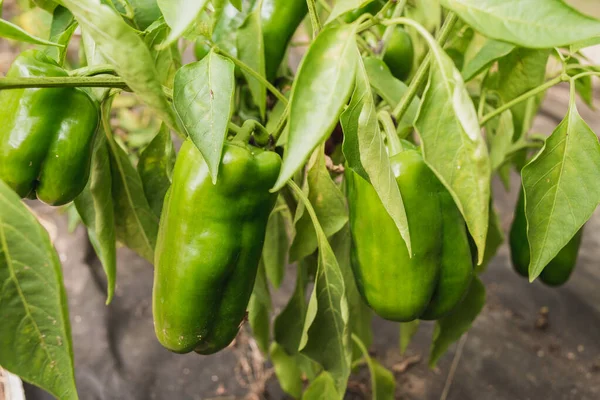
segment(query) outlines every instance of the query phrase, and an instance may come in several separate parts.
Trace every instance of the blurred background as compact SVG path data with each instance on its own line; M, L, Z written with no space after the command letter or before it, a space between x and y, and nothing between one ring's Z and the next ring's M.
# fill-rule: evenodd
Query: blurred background
M397 383L396 399L512 399L600 399L600 213L598 209L586 227L577 267L570 281L561 288L553 289L538 283L530 284L512 271L508 246L504 244L483 276L488 292L488 302L470 332L442 358L437 368L429 370L426 362L433 325L424 323L404 357L398 351L398 324L374 318L374 344L369 351L394 372ZM119 249L116 297L110 306L105 306L105 286L102 268L72 207L51 208L32 201L31 206L50 234L62 261L70 309L78 390L82 399L102 400L107 399L285 399L271 368L245 327L231 347L209 358L195 354L175 355L162 348L154 337L151 309L152 266L125 248ZM118 99L112 124L119 140L133 150L132 158L158 131L158 122L129 94ZM3 16L39 37L47 37L50 14L38 9L29 9L28 0L4 0ZM549 90L532 132L550 134L566 113L568 102L568 85ZM494 183L495 202L504 232L508 233L518 192L519 178L514 174L510 193L498 182ZM363 399L369 396L368 371L364 368L351 376L347 399ZM0 77L7 71L12 61L26 46L0 38ZM284 307L294 287L294 273L288 273L280 291L272 290L275 314ZM18 380L0 371L0 399L20 400ZM578 110L595 132L600 133L600 113L581 103ZM600 3L596 0L569 0L580 10L600 18ZM37 400L52 398L38 389L25 385L26 399ZM600 65L600 47L584 49L585 56ZM293 63L302 56L299 52L291 57ZM596 89L593 96L600 101L600 94ZM69 58L77 60L76 50ZM192 61L190 48L187 61Z

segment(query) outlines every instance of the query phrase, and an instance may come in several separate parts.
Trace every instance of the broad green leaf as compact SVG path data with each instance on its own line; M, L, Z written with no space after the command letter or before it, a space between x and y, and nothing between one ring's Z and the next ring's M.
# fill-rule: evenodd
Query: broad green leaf
M463 334L469 330L472 324L485 305L486 295L485 287L479 278L475 278L472 282L465 298L449 315L438 320L435 325L429 361L429 365L432 369L436 365L439 359L453 343L460 339Z
M562 0L520 0L516 1L498 0L440 0L443 6L455 12L462 19L474 28L490 38L504 41L531 48L546 48L564 46L600 35L600 21L583 14L568 5Z
M348 166L372 184L387 211L394 221L409 250L411 249L411 244L407 219L402 198L390 164L389 158L379 126L376 107L370 88L368 70L359 58L357 68L355 88L350 104L341 117L341 122L344 134L343 150ZM387 82L396 82L396 79L388 79ZM371 61L369 65L375 65Z
M292 89L290 108L288 144L281 171L273 190L280 190L297 170L301 168L315 148L324 141L334 128L349 97L353 86L358 54L356 50L356 27L352 25L341 25L325 28L312 43L301 64Z
M426 162L451 194L464 217L478 250L478 264L483 260L487 231L491 173L487 149L480 130L475 109L458 71L451 60L428 33L424 32L431 49L432 59L429 81L426 87L415 126L422 141L423 156Z
M157 0L158 5L163 15L165 20L171 29L171 32L163 44L164 47L171 45L192 27L194 23L205 7L208 3L208 0Z
M119 75L140 98L147 105L173 130L180 130L171 106L163 92L162 85L151 54L141 38L111 7L101 4L99 0L60 0L60 2L71 11L79 23L83 31L93 39L97 48L107 62L113 65Z
M351 237L348 223L343 229L331 238L331 245L343 275L345 285L349 311L349 325L351 333L357 336L366 347L372 346L373 338L373 334L371 325L373 314L371 310L362 298L358 290L351 266ZM361 352L356 343L353 343L353 360L360 358Z
M570 46L570 51L571 53L575 53L582 49L600 44L600 36L599 36L578 42L575 43Z
M514 50L516 46L512 44L491 39L488 39L480 50L470 62L466 64L462 71L462 75L465 82L467 82L474 78L486 69L490 67L495 61L509 54Z
M94 154L93 154L89 181L85 189L74 201L77 210L88 232L88 237L98 257L101 262L107 278L107 297L106 304L110 303L113 297L116 283L116 247L115 224L112 194L112 181L107 143L104 136L100 136L96 141Z
M248 307L248 320L252 329L254 337L260 349L264 354L268 354L270 337L270 323L269 314L271 310L271 298L265 272L264 263L260 262L253 290Z
M307 389L302 396L302 400L330 400L338 398L341 398L341 396L336 389L336 383L334 379L331 374L324 370L315 380L311 382Z
M183 66L176 74L173 99L174 105L186 132L200 151L207 163L212 178L212 182L216 184L223 146L228 130L228 124L233 111L233 101L235 90L234 63L212 51L200 61Z
M16 40L22 42L34 44L51 46L64 47L63 45L50 41L39 38L30 34L26 31L20 27L12 23L2 19L0 19L0 37Z
M50 33L50 40L63 46L64 47L48 47L45 49L45 53L57 61L60 65L64 65L69 43L73 34L78 26L69 10L61 6L57 6L54 10L52 18Z
M163 48L157 48L157 45L164 41L168 33L169 28L164 21L160 21L151 25L147 30L144 36L144 41L148 48L154 60L155 65L158 72L159 79L162 84L170 88L173 88L175 74L182 64L180 52L176 44Z
M317 235L319 249L318 254L318 266L315 276L315 283L306 314L303 332L299 349L307 356L321 365L333 377L338 393L344 393L350 373L350 368L352 352L349 340L349 313L347 300L345 293L344 277L331 247L314 211L306 197L297 186L293 185L292 187L303 202L314 224Z
M150 262L154 262L154 251L158 230L158 218L152 211L145 196L143 186L139 174L132 164L127 154L113 139L109 119L111 102L106 102L102 108L102 126L108 138L110 166L112 185L112 197L114 209L115 232L117 240L136 252Z
M60 399L71 400L78 399L75 383L72 344L67 301L59 258L50 241L48 234L13 191L2 181L0 181L0 280L2 287L0 294L0 365L5 369L20 376L24 380L41 387Z
M414 336L417 332L419 328L420 324L419 320L413 320L415 321L400 323L399 326L400 327L399 344L400 354L404 354L406 350L411 342Z
M326 24L334 20L340 16L348 12L365 6L374 0L336 0L335 5L332 10L326 22Z
M345 197L330 175L326 167L325 155L320 147L313 154L308 164L308 170L305 189L326 236L330 237L341 229L348 222L348 215ZM290 249L290 261L297 261L313 253L318 248L317 235L310 217L304 210L304 206L300 203L297 209L295 217L295 229L296 233Z
M308 260L304 260L298 263L296 283L295 289L286 306L276 318L274 322L274 331L275 341L290 355L298 354L302 335L307 308L305 293L307 281Z
M498 60L498 71L490 77L490 82L484 83L488 88L496 91L503 103L509 102L528 91L539 86L544 83L545 78L546 66L550 52L550 50L535 50L518 48L506 56ZM527 118L527 109L533 105L535 111L541 102L541 97L532 100L535 104L528 104L525 102L518 104L510 109L513 115L514 127L514 140L518 139L529 130L533 122L533 118Z
M363 60L365 69L368 77L368 81L376 93L388 104L393 108L398 104L408 89L405 83L395 78L387 66L382 60L372 57L368 57ZM398 132L402 132L413 127L418 111L420 99L416 96L412 101L402 119L397 124Z
M175 161L175 152L170 132L167 126L164 123L154 138L141 153L138 162L137 168L143 187L145 195L151 209L158 218L160 218L165 195L171 184L171 179Z
M269 353L271 362L273 363L274 370L279 384L284 392L297 399L302 395L303 382L302 379L302 372L298 365L298 360L299 354L289 355L280 345L274 342L271 345Z
M545 267L571 239L590 217L600 202L600 155L600 144L596 135L579 115L572 95L569 110L565 118L547 140L544 147L529 164L522 169L523 186L525 193L525 206L528 225L527 233L530 245L531 257L529 268L530 282L538 277Z
M265 53L261 21L261 14L260 10L256 10L250 13L244 22L237 31L236 40L238 58L247 65L257 72L261 77L265 78L266 74L265 65ZM246 72L242 71L246 79L255 104L258 106L262 120L264 120L266 112L266 88L263 84Z
M133 10L134 14L134 21L138 29L143 31L147 29L154 21L158 20L161 16L161 12L156 0L127 0Z
M291 217L286 205L282 200L279 200L276 207L269 217L262 254L262 259L265 265L266 273L268 280L275 288L279 288L284 277L287 260L289 243L288 230L288 226L291 226Z
M391 371L390 371L373 358L372 360L372 365L374 374L373 378L376 383L374 392L372 396L373 400L393 400L397 397L395 395L396 383L395 378Z

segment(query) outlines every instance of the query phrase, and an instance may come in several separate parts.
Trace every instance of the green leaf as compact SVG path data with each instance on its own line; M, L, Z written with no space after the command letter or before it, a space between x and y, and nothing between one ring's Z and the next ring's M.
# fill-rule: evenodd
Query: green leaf
M336 389L336 384L331 374L324 370L309 386L302 396L302 400L329 400L338 398L342 398Z
M138 162L137 168L143 187L145 195L151 209L158 218L160 218L164 200L167 191L171 184L171 179L175 161L175 152L170 132L167 126L164 123L154 138L141 153Z
M529 268L530 282L538 277L545 267L571 239L591 216L600 201L600 158L600 144L597 137L579 114L572 94L569 110L565 118L547 140L544 147L529 164L522 169L523 186L525 193L525 206L528 225L527 234L530 243L531 257Z
M142 31L148 28L154 21L158 20L161 16L161 12L156 0L127 0L127 1L133 10L134 14L134 21L137 27Z
M129 87L173 130L179 130L172 108L162 90L162 85L151 54L141 38L111 7L101 4L99 0L60 0L61 3L71 11L79 23L83 31L91 36L100 52L107 62L114 66L119 76L123 78Z
M288 226L291 226L291 217L286 205L280 200L277 206L270 215L267 225L265 240L262 253L262 259L264 263L268 280L275 288L279 288L284 277L287 260L289 243L288 230Z
M365 69L368 77L368 81L375 92L379 96L389 105L394 109L402 98L408 89L405 83L395 78L386 64L380 59L372 57L368 57L363 60ZM397 122L397 129L399 133L413 127L418 111L420 99L416 96L411 102L406 112L402 117L401 121Z
M212 51L200 61L185 65L176 73L174 89L174 105L188 135L200 151L207 163L212 179L212 183L216 183L223 146L228 130L228 124L233 111L233 101L235 90L234 65L231 61Z
M488 37L531 48L547 48L564 46L600 35L600 21L581 13L568 5L562 0L518 0L518 2L502 0L440 0L443 6L455 12L462 19L474 28Z
M575 85L576 91L580 96L583 101L591 108L594 109L594 89L593 85L592 76L585 76L579 78L575 81ZM577 65L582 67L581 69L575 68L567 70L569 76L574 76L580 73L585 71L583 66L577 58L572 57L567 60L567 64L573 66Z
M372 358L372 364L374 376L372 378L376 383L374 392L372 396L373 400L393 400L396 398L395 393L396 384L394 374L378 362Z
M312 219L317 235L319 249L318 256L318 267L315 276L315 283L306 314L302 337L299 349L307 356L321 365L333 377L338 393L344 393L350 372L351 356L351 348L349 344L348 305L345 293L344 278L332 249L313 209L308 199L297 185L293 184L291 186L305 206Z
M307 304L305 296L305 292L307 281L308 260L304 260L298 263L296 283L295 289L286 306L276 318L274 322L274 331L275 341L280 344L287 354L293 355L298 353L302 336L307 308Z
M400 330L399 340L399 344L400 354L404 354L406 350L411 342L414 336L418 331L420 324L419 320L415 320L410 322L404 322L399 324Z
M350 104L341 117L341 122L344 133L343 151L349 168L355 171L372 184L387 211L394 221L409 250L411 249L411 244L407 219L402 198L391 167L383 138L380 131L375 102L369 86L370 74L359 58L356 76L356 81ZM386 79L387 82L395 82L395 79ZM368 64L374 66L373 61Z
M490 148L490 158L492 170L495 171L504 163L513 143L514 129L512 111L507 110L497 117L489 121L486 125L486 131Z
M326 22L326 25L340 16L346 13L360 8L365 6L374 0L337 0Z
M73 34L78 26L73 16L69 10L61 6L57 6L54 10L52 18L50 33L50 40L64 46L59 48L55 47L47 47L44 52L50 57L56 60L60 65L64 65L69 43Z
M351 238L349 226L347 223L344 228L331 238L331 245L343 275L349 311L349 325L351 334L356 335L366 347L372 346L373 338L373 334L371 325L373 314L371 310L364 301L358 290L351 266ZM361 356L361 352L356 343L353 343L353 359L357 359Z
M109 121L111 104L109 100L102 106L102 125L108 138L110 166L112 181L112 196L114 208L114 215L116 238L128 247L150 262L154 262L154 251L158 229L158 218L152 211L145 196L141 179L126 153L113 139Z
M115 224L112 194L112 181L108 149L105 137L100 135L96 142L96 147L92 159L90 177L87 185L83 192L73 201L84 224L87 228L88 237L98 257L101 262L107 278L107 296L106 305L111 302L114 294L116 279L116 247Z
M544 83L547 61L551 50L537 50L517 48L509 54L498 61L498 70L485 85L496 92L504 104L512 100L528 91L537 87ZM529 130L533 122L533 118L527 118L527 111L529 107L527 102L523 102L510 109L513 115L514 129L514 140L518 139ZM531 99L536 102L534 109L541 103L541 100Z
M356 27L351 25L340 25L325 28L312 43L300 67L292 88L290 108L288 146L284 158L281 172L273 190L280 190L292 176L306 161L315 148L324 141L334 128L349 97L353 86L358 54L356 48Z
M60 47L65 47L61 44L39 38L30 34L26 31L18 26L12 23L2 19L0 19L0 37L16 40L22 42L41 45L53 46Z
M454 199L465 220L478 249L478 263L483 260L487 231L491 173L489 157L484 140L481 134L475 109L458 71L451 60L427 32L423 31L431 48L432 60L429 81L425 90L416 123L416 128L422 141L423 155L426 162L448 190Z
M163 48L172 44L191 28L196 20L208 3L208 0L156 0L167 24L171 27L171 32L163 44Z
M78 398L75 385L72 344L66 296L60 262L47 233L14 192L0 179L0 266L0 280L2 287L0 294L0 364L7 370L18 375L26 381L43 388L58 398L69 400Z
M238 30L236 37L237 49L237 54L239 59L258 73L261 77L265 78L266 74L265 65L265 52L261 21L261 10L256 9L254 12L250 13ZM255 104L258 106L262 120L264 120L266 112L266 87L259 81L243 70L242 71L246 79Z
M489 228L486 242L486 246L483 263L477 267L476 272L480 274L486 270L487 266L503 243L505 239L498 214L493 204L493 200L490 200Z
M317 215L319 221L327 237L331 236L340 230L348 222L348 214L344 195L332 179L326 167L325 155L320 147L313 154L308 164L308 170L305 188L305 193L308 192L308 197ZM301 202L296 210L295 221L295 227L296 233L290 249L290 261L297 261L313 253L318 247L317 234L309 215L304 212L304 207Z
M248 307L248 320L252 329L254 337L260 349L263 353L268 354L270 337L270 323L269 314L271 310L271 298L265 272L264 263L260 262L253 290Z
M475 278L472 282L465 298L451 313L451 314L440 319L436 322L430 354L429 365L432 369L436 365L439 359L453 343L460 339L463 334L469 330L472 324L483 308L485 304L486 294L485 287L479 278Z
M582 49L600 44L600 36L596 36L598 37L595 37L578 42L575 43L570 46L570 51L571 53L575 53Z
M150 52L154 60L160 82L167 87L172 88L174 83L175 74L182 65L181 56L176 44L163 48L158 48L158 45L164 41L168 33L168 26L162 20L150 26L146 32L144 37L144 41Z
M302 357L297 354L293 355L289 355L283 348L274 341L271 345L269 354L279 383L283 391L294 398L299 398L302 394L303 383L302 378L302 372L298 364L298 357Z
M229 1L237 10L241 12L242 10L242 0L229 0Z
M516 47L515 45L508 43L491 39L488 39L477 54L475 56L462 70L462 75L465 82L467 82L474 78L486 69L490 67L495 61L511 53Z

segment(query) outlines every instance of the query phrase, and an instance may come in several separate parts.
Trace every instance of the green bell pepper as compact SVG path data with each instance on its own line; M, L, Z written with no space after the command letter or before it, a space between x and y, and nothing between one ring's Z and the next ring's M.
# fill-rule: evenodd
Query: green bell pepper
M517 273L524 277L529 277L530 252L529 243L527 235L527 221L525 213L524 195L521 189L509 237L512 264ZM544 269L540 275L540 280L545 284L551 286L560 286L567 282L576 265L577 258L582 238L583 230L583 226L568 243Z
M449 193L425 163L420 153L412 149L403 151L391 157L390 162L403 199L407 215L413 251L412 259L408 253L407 248L397 228L371 184L350 169L346 170L347 185L352 239L352 267L359 290L367 304L379 315L386 319L405 322L417 319L437 319L449 313L461 302L469 287L473 274L473 263L465 223Z
M76 88L42 88L5 90L0 92L0 178L22 197L37 198L50 205L63 205L73 200L85 187L89 177L90 165L95 135L99 125L99 110L97 104L86 91ZM30 50L20 54L9 69L6 77L67 77L68 73L53 60L40 51Z
M211 354L225 348L234 339L243 320L253 287L262 250L269 215L275 204L277 195L269 192L279 174L281 159L276 153L264 151L240 142L232 142L225 145L217 182L213 186L208 168L199 151L191 141L187 140L182 147L175 166L172 185L166 196L161 218L156 250L153 296L153 310L156 335L164 347L176 353L196 352L202 354Z

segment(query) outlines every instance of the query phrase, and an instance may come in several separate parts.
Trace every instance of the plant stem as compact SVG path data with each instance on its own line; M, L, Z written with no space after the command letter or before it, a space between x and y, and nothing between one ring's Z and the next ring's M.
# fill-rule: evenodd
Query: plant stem
M211 43L213 46L214 51L230 59L233 63L259 81L263 85L281 101L287 105L288 101L286 97L274 86L269 82L262 76L252 68L226 51L222 49L215 46Z
M504 104L498 108L482 117L479 122L480 126L484 125L490 120L495 117L499 115L503 112L528 99L542 92L559 83L572 79L567 76L562 74L540 86L539 86Z
M69 75L74 77L81 76L93 76L103 74L117 75L117 74L113 66L108 64L102 65L95 65L81 68L70 71Z
M277 143L278 140L285 129L285 125L286 126L290 108L288 104L284 110L284 111L280 118L276 127L275 131L270 134L273 139L274 143Z
M328 4L326 0L318 0L320 5L321 5L326 12L331 13L332 9L329 4Z
M386 28L382 38L383 47L381 52L378 58L383 59L387 50L388 43L393 33L395 26L390 25L386 27ZM408 0L399 0L395 7L392 18L396 18L401 16Z
M315 38L318 34L322 28L317 12L315 0L307 0L307 2L313 33L313 38Z
M421 86L427 78L427 74L431 60L431 50L429 50L428 54L421 64L411 82L406 93L393 111L393 116L398 122L406 112ZM442 46L449 36L453 27L457 20L456 13L450 12L440 29L437 41ZM390 24L394 25L398 23L402 23L415 24L410 20L401 18L397 18L383 23L387 25Z
M395 126L390 114L386 111L380 111L378 114L378 119L382 126L386 136L389 149L390 156L396 155L402 151L402 146L397 134Z
M119 77L43 77L39 78L0 78L0 90L31 88L47 88L70 87L101 87L125 89L129 89L127 85L123 79Z
M306 210L309 214L313 223L317 237L318 243L322 240L328 247L329 245L327 239L322 227L319 222L315 211L307 196L297 184L291 178L287 183L287 187L291 188L293 192L297 195L298 199L304 204Z
M373 364L366 347L360 338L356 334L352 333L351 337L353 341L357 346L360 350L365 360L371 376L371 387L372 393L377 393L377 388L374 369Z

